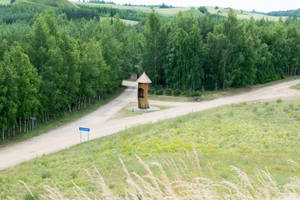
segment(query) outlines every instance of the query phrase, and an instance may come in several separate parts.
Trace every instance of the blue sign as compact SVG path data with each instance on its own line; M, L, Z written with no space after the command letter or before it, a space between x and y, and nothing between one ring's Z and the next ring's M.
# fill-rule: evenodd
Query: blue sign
M79 131L81 131L90 132L90 128L79 127Z

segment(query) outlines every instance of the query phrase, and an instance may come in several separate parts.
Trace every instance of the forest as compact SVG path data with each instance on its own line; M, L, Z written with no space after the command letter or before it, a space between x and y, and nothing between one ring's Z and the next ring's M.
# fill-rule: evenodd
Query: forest
M100 20L97 16L91 19L88 14L80 18L68 18L68 14L72 16L72 9L65 8L58 10L40 8L41 13L34 15L33 21L19 20L14 21L15 18L32 15L38 10L21 5L22 12L17 13L9 18L5 18L0 25L0 122L1 138L4 140L19 134L25 133L31 130L31 117L36 117L38 124L60 117L65 113L84 108L89 104L104 98L108 94L120 87L122 80L128 77L138 61L138 36L135 27L127 26L121 22L117 14L114 16L114 20ZM71 13L60 13L64 9ZM10 9L17 9L13 5ZM74 10L76 14L80 11Z
M287 16L296 17L300 17L300 8L295 10L279 11L275 11L267 13L267 15L272 16Z
M140 73L145 71L152 80L154 88L166 88L184 93L189 93L201 90L214 90L251 85L281 79L287 76L300 74L300 21L296 18L290 18L276 22L264 20L239 20L232 10L227 17L204 13L197 9L198 14L186 13L180 13L173 17L163 17L154 12L148 14L137 11L98 7L79 6L79 8L53 8L21 4L0 6L0 128L2 141L31 130L31 117L36 117L39 124L59 117L65 113L82 109L89 104L103 98L120 87L122 80L128 78L132 72ZM131 26L125 25L120 19L139 20L139 25Z

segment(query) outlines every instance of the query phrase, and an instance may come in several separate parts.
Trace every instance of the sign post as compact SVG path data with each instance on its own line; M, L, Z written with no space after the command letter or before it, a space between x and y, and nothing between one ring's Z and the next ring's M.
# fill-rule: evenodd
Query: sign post
M87 134L87 140L89 141L90 128L80 127L79 126L80 136L80 143L82 143L82 136L83 132L86 132Z
M30 118L32 121L32 131L34 128L34 121L38 120L37 119L36 117L30 117Z

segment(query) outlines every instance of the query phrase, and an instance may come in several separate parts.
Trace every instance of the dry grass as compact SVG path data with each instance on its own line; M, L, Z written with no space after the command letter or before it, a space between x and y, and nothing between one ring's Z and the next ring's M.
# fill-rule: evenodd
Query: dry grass
M115 194L108 186L99 170L95 167L93 171L86 170L91 182L98 185L101 195L86 193L77 185L73 182L74 188L74 193L78 197L74 199L87 200L96 199L111 200L118 200L122 199L129 200L172 200L184 199L189 200L195 199L204 200L221 200L225 199L246 200L267 200L271 199L280 200L289 200L300 199L300 180L297 178L291 178L289 183L279 186L273 179L268 170L262 170L257 172L257 178L259 182L255 184L246 173L231 165L231 169L235 174L235 181L218 180L195 176L194 178L188 169L190 164L195 165L197 170L202 171L199 161L198 153L194 148L194 151L188 154L185 161L178 162L174 159L165 160L163 165L157 162L153 162L149 164L145 163L140 157L136 155L136 160L144 169L144 175L134 172L130 172L123 160L119 158L121 165L126 176L127 187L123 196ZM45 193L39 196L41 199L62 200L68 200L60 193L59 189L48 186L44 186ZM33 199L37 199L26 183L20 181L28 192L28 196ZM173 173L168 175L167 171Z

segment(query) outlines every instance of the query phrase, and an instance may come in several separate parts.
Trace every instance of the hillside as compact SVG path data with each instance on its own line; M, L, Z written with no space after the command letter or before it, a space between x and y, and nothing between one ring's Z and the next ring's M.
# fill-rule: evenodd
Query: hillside
M272 21L276 21L279 20L279 17L273 16L269 16L265 14L259 13L254 13L246 11L240 10L234 10L235 13L239 19L249 19L253 17L253 18L257 20L262 19L267 19ZM208 12L212 14L218 14L224 16L228 16L228 13L230 9L230 8L211 7L207 7Z
M131 6L125 5L111 4L105 3L107 4L86 3L78 3L81 5L86 5L100 7L107 7L121 9L133 10L142 11L147 13L151 13L151 8L148 6ZM260 19L264 18L272 21L276 21L280 18L279 17L273 16L269 16L265 14L255 13L250 12L241 10L234 10L235 13L239 19L249 19L252 17L255 19ZM165 16L172 16L178 14L178 12L192 12L196 11L196 8L177 7L171 8L161 8L155 7L154 10L158 13ZM207 9L210 14L218 14L222 16L228 16L229 8L216 7L206 6L205 8Z
M289 177L299 176L299 157L300 149L298 144L299 136L300 105L299 101L279 101L273 102L232 105L192 114L158 123L137 127L109 136L72 147L72 148L27 162L12 168L0 171L0 189L7 198L22 199L29 195L19 180L24 181L35 195L43 195L45 190L43 186L48 185L58 190L66 197L70 199L76 198L76 194L73 189L77 186L81 188L82 192L91 197L95 196L100 197L102 193L100 185L94 183L90 177L98 178L94 167L98 168L104 178L105 182L112 191L122 197L127 186L125 172L123 172L119 157L123 159L130 173L135 172L144 178L146 172L138 162L135 153L139 156L148 164L157 161L161 162L168 175L174 174L177 179L179 175L184 180L188 180L192 177L199 176L215 181L235 181L235 172L231 169L234 166L247 173L255 189L261 180L258 176L258 170L267 169L270 175L280 186L289 182ZM156 167L150 166L155 176L160 174ZM199 153L194 160L194 148ZM89 170L91 177L85 172ZM199 165L195 164L198 159ZM176 167L172 169L174 163Z
M0 5L5 5L10 3L10 1L8 0L0 0Z
M27 3L39 5L54 7L75 7L73 8L78 7L75 4L67 0L17 0L13 3L17 4L20 3Z

